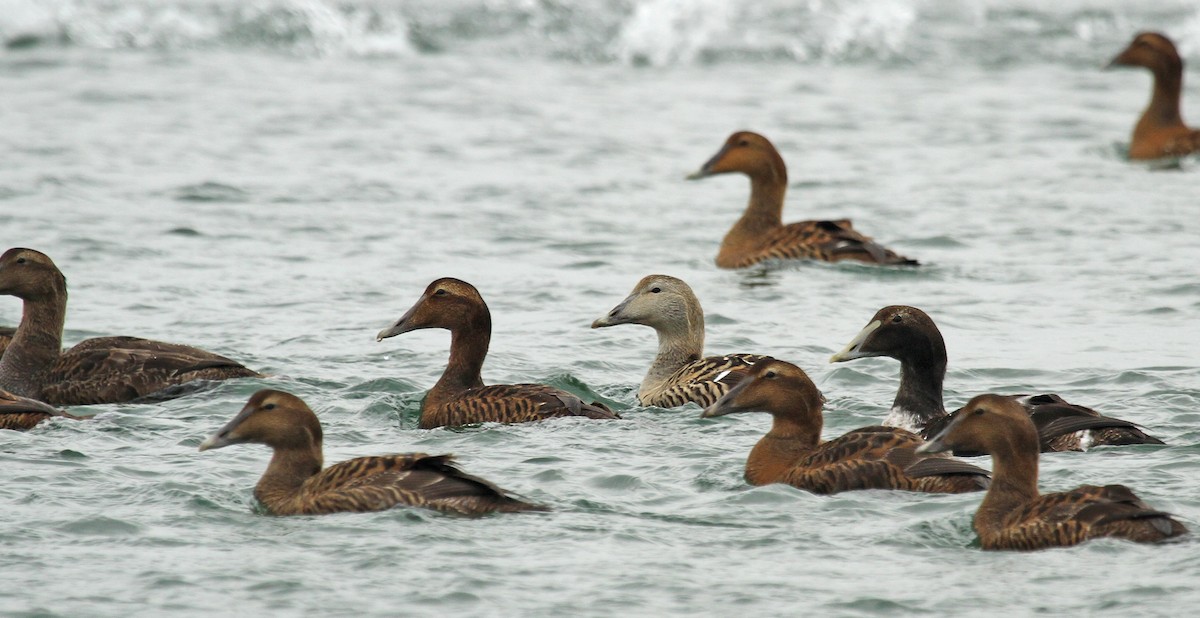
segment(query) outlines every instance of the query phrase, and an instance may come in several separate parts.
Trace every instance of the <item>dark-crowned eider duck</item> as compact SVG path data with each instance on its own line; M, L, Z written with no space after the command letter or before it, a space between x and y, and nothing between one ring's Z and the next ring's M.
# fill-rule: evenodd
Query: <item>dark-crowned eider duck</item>
M943 385L947 364L945 343L939 329L925 312L911 306L888 306L879 310L865 328L841 351L831 357L831 362L843 362L861 358L883 356L896 359L902 364L900 385L890 411L882 425L903 428L918 433L927 439L939 432L951 420L943 405ZM1042 451L1082 451L1097 445L1162 444L1161 440L1148 435L1131 422L1104 416L1089 408L1069 403L1055 394L1017 396L1042 435Z
M130 337L111 337L88 339L65 351L61 348L67 301L66 279L48 256L31 249L13 248L0 255L0 294L15 296L23 300L24 312L13 339L0 359L0 387L19 395L58 405L81 405L125 402L155 394L164 395L164 389L198 380L219 380L243 377L261 377L257 373L230 359L192 347Z
M774 359L768 359L755 365L753 372L702 414L706 418L741 412L762 411L773 415L773 427L753 448L746 463L745 480L752 485L783 483L818 494L831 494L849 490L878 489L906 490L935 493L962 493L986 489L989 477L986 470L950 458L919 458L915 450L925 442L913 433L900 429L876 426L857 429L827 442L821 442L823 396L804 372L793 364Z
M699 179L718 174L741 172L751 179L751 196L745 212L723 239L716 261L718 267L731 269L748 267L766 260L795 259L810 259L833 262L851 260L874 264L916 266L918 262L899 255L854 230L850 220L809 220L784 225L781 217L787 185L787 173L784 161L772 144L760 134L743 131L730 136L723 147L698 171L690 175L687 179Z
M76 420L82 420L90 417L80 417L69 414L42 402L19 396L4 390L0 390L0 429L20 431L30 430L43 421L53 417L58 417Z
M1141 160L1183 156L1200 151L1200 131L1191 129L1184 124L1180 111L1183 74L1183 62L1171 40L1159 33L1144 32L1138 34L1128 47L1112 60L1108 66L1139 66L1149 69L1153 73L1154 84L1150 103L1135 126L1129 150L1129 158Z
M1023 406L1013 398L996 395L981 395L972 399L945 429L918 450L924 453L964 450L985 452L993 457L993 480L974 519L974 528L985 550L1031 550L1074 545L1093 538L1114 537L1139 542L1155 542L1184 534L1187 528L1168 514L1151 508L1124 485L1093 486L1087 485L1065 492L1040 495L1038 489L1039 436Z
M638 391L638 402L644 406L673 407L692 402L704 407L710 406L736 384L754 364L769 357L760 355L742 354L702 357L705 334L704 314L699 302L690 287L683 280L664 275L649 275L638 282L630 295L607 314L591 323L592 329L623 324L642 324L654 328L659 338L658 352Z
M323 469L322 428L317 417L301 399L286 392L264 389L254 394L240 412L227 424L200 444L199 451L246 443L264 444L274 451L270 464L255 487L254 496L273 515L308 515L386 510L398 506L414 506L463 515L541 510L546 508L519 500L489 482L458 470L450 455L433 456L420 453L398 454L355 458Z
M442 328L451 332L450 356L447 367L439 380L427 394L422 404L419 428L430 428L488 422L515 423L567 416L583 416L596 419L615 419L620 417L601 404L587 404L571 393L541 384L483 385L481 369L489 347L491 332L491 316L488 307L475 287L468 283L454 278L441 278L429 284L420 298L393 326L378 332L377 341L419 329Z

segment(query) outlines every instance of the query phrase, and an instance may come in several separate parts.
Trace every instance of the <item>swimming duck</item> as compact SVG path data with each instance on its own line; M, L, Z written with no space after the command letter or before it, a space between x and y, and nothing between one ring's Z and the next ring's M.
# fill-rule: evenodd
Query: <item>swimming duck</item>
M732 388L756 363L770 357L748 354L702 357L705 334L703 309L691 288L683 280L664 275L649 275L640 280L630 295L607 314L591 323L592 329L624 324L642 324L654 328L659 337L659 351L639 389L638 400L643 406L676 407L691 402L707 407Z
M488 350L491 333L491 314L475 286L455 278L441 278L429 284L420 298L393 326L378 332L377 341L419 329L443 328L452 332L448 367L422 403L419 428L430 428L488 422L515 423L565 416L584 416L597 419L615 419L620 417L600 403L587 404L569 392L539 384L483 385L481 369Z
M1154 159L1166 157L1177 157L1200 151L1200 131L1191 129L1184 124L1180 112L1183 72L1183 62L1171 40L1159 33L1144 32L1136 35L1131 44L1110 62L1109 67L1124 66L1138 66L1148 68L1153 73L1154 81L1151 101L1134 128L1129 153L1130 159Z
M719 174L741 172L751 179L751 194L749 204L741 218L725 236L716 259L717 266L723 268L743 268L771 259L812 259L832 262L851 260L875 264L916 266L918 262L899 255L854 230L850 220L809 220L784 225L781 217L787 185L787 171L783 159L768 139L753 132L743 131L732 134L721 149L696 172L687 177L693 180Z
M917 451L924 453L935 453L960 449L989 453L993 459L993 480L974 518L973 525L984 549L1036 550L1049 547L1074 545L1093 538L1114 537L1139 542L1155 542L1186 533L1186 528L1168 514L1151 508L1124 485L1093 486L1086 485L1067 492L1040 495L1037 487L1038 475L1039 436L1023 405L1013 398L996 395L981 395L972 399L946 428Z
M66 279L48 256L32 249L13 248L0 255L0 293L22 299L25 311L13 339L0 359L0 387L19 395L55 405L81 405L125 402L150 395L165 396L176 394L163 389L198 380L219 380L242 377L262 377L255 372L230 359L192 347L130 337L89 338L64 352L61 347L67 300Z
M753 448L746 463L745 480L752 485L783 483L818 494L831 494L849 490L874 489L892 489L939 493L960 493L983 490L988 487L988 474L986 470L949 458L918 458L915 450L925 443L920 437L902 429L874 426L857 429L828 442L821 442L823 396L804 372L793 364L775 359L768 359L755 365L752 373L705 411L701 416L708 418L739 412L764 411L773 416L773 427Z
M947 355L943 337L931 318L924 312L914 307L897 305L881 308L864 329L841 351L831 357L831 362L841 362L868 357L885 356L901 361L901 381L896 397L883 425L903 428L918 433L927 439L938 433L951 420L943 405L943 385L947 364ZM1161 444L1161 440L1148 435L1131 422L1104 416L1089 408L1067 402L1056 394L1017 396L1038 427L1044 452L1061 451L1082 451L1096 445Z
M240 412L228 423L201 443L199 450L204 451L236 444L255 443L267 445L274 451L270 464L255 488L254 497L273 515L308 515L386 510L396 506L414 506L463 515L540 510L546 508L519 500L487 481L465 473L456 467L450 455L434 456L414 453L355 458L323 469L322 428L318 418L300 398L282 391L263 389L254 394Z
M4 390L0 390L0 429L20 431L30 430L43 421L53 417L59 417L80 420L84 418L68 414L42 402L19 396Z

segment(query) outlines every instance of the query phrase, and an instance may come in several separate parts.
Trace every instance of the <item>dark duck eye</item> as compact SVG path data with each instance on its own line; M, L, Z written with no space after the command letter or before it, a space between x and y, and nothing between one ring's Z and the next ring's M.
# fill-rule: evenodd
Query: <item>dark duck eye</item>
M16 259L16 263L19 264L23 264L27 261L25 257L20 257Z
M894 323L899 323L903 321L903 317L898 314L893 316L894 317L890 320Z
M763 376L767 379L773 379L777 376L776 372L772 371L767 371Z
M657 294L660 293L662 291L660 287L655 287L650 290L652 294L653 293Z
M276 409L276 404L274 403L268 403L264 405L263 405L262 409L265 410L272 410Z
M447 294L447 291L444 289L437 289L434 294L437 296L443 296Z

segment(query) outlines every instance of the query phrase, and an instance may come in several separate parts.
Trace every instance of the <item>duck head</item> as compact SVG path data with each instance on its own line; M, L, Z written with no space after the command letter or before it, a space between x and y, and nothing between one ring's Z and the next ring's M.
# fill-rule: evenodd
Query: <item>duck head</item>
M264 444L273 448L295 448L310 449L314 446L320 448L322 441L322 429L316 416L301 399L289 393L265 388L254 394L240 412L223 427L203 441L199 447L200 451L221 448L235 444L252 443Z
M986 453L990 454L1014 452L1039 452L1039 443L1037 431L1026 410L1014 397L991 394L975 396L955 416L948 426L919 448L918 452L935 453L948 451Z
M670 331L689 332L698 326L703 331L703 313L698 300L689 286L680 279L665 275L649 275L640 280L628 296L604 316L591 323L591 328L600 328L623 324L643 324L660 331Z
M1110 61L1108 68L1123 66L1138 66L1146 68L1157 74L1162 73L1168 74L1182 72L1182 61L1172 41L1162 34L1151 32L1143 32L1136 35L1128 47Z
M843 362L860 358L884 356L903 361L937 357L940 349L940 357L945 358L945 344L940 332L930 317L922 310L909 306L898 305L881 308L866 326L839 352L830 357L830 362Z
M0 255L0 294L15 296L24 300L39 300L45 298L53 298L66 293L66 280L52 260L46 255L36 250L24 248L13 248Z
M415 330L433 328L442 328L454 331L467 326L480 325L484 320L490 330L490 315L486 304L475 287L464 281L452 278L441 278L429 284L422 295L410 309L390 327L377 333L377 341Z
M740 131L731 135L726 141L723 147L696 172L686 178L692 181L714 175L737 172L745 174L754 179L774 180L786 183L786 167L782 158L768 139L759 134L747 131Z
M785 417L810 419L814 417L819 421L824 401L824 397L804 371L795 365L781 360L771 359L760 363L737 385L702 413L703 419L744 412L767 412L778 418Z

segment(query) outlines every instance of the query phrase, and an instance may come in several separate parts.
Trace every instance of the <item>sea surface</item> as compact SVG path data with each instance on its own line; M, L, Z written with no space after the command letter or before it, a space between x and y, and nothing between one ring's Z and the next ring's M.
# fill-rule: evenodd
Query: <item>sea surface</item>
M646 274L667 273L689 281L706 308L709 353L770 353L804 367L826 395L826 437L881 420L898 386L898 363L886 358L827 364L882 305L913 304L938 322L949 346L948 408L982 392L1051 392L1143 425L1168 443L1043 456L1042 490L1119 482L1200 530L1200 162L1165 170L1124 160L1129 134L1150 93L1149 73L1101 69L1141 29L1161 30L1175 38L1187 62L1183 116L1200 123L1200 3L1194 1L720 0L247 0L0 0L0 245L38 248L55 259L71 284L65 343L101 335L132 335L197 345L238 359L272 377L228 382L168 403L75 408L95 422L53 421L27 433L0 431L0 615L11 616L247 615L372 616L609 616L1178 615L1200 605L1200 548L1195 540L1156 547L1107 540L1037 553L982 553L970 525L981 496L864 491L823 498L780 485L749 488L741 477L745 456L770 423L761 413L703 420L695 406L672 410L637 407L634 393L657 347L649 328L588 329ZM254 391L271 386L301 395L324 422L326 461L391 452L455 453L464 467L554 511L467 519L414 510L315 517L272 518L256 509L251 492L270 455L259 445L197 453L198 443L232 417ZM490 383L545 382L612 403L626 419L417 430L418 403L446 365L448 334L426 330L377 343L374 338L442 275L474 282L494 312L494 337L483 377ZM740 128L767 134L791 166L786 220L851 217L863 232L925 264L917 270L814 263L730 273L713 267L718 242L744 206L749 188L742 176L683 181ZM20 301L0 297L0 325L20 321Z

